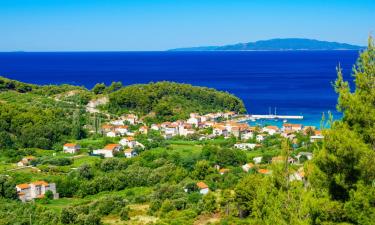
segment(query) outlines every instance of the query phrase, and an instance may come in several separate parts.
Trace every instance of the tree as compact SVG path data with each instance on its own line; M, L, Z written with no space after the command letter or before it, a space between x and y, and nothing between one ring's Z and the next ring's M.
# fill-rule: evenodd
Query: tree
M106 85L103 83L98 83L93 87L92 91L96 94L98 95L99 94L103 94L106 88Z
M127 207L123 208L120 212L120 216L121 220L126 221L130 219L129 215L129 211L130 211L129 207Z
M336 91L339 95L337 109L343 112L343 120L348 126L359 134L363 139L367 143L374 149L375 149L375 94L375 47L373 38L370 35L368 43L368 48L360 54L356 64L353 69L353 73L355 86L355 91L351 92L348 81L344 81L341 67L339 66L337 70L338 76L334 86Z
M0 197L12 199L16 199L17 197L17 193L15 187L15 182L9 177L4 175L0 175Z
M205 160L200 160L202 161L198 161L195 165L195 168L193 172L193 176L197 179L200 180L204 180L206 176L214 172L214 168L211 166L209 162Z
M52 191L50 190L49 190L45 192L45 197L46 199L50 199L50 200L54 198L54 195Z
M216 196L211 192L210 192L204 196L203 199L203 203L204 211L211 213L215 212L217 209L217 205Z

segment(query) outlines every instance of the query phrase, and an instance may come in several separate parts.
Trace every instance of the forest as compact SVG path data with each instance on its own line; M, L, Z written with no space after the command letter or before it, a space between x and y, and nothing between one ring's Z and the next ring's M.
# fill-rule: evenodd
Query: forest
M0 176L0 224L78 224L82 225L111 224L273 224L374 224L375 217L375 51L374 41L370 37L367 49L362 51L353 69L354 87L344 80L341 68L337 66L337 78L333 86L338 95L337 109L344 114L341 120L333 121L329 118L321 122L329 125L323 128L324 140L320 143L307 144L311 134L298 133L294 142L279 135L273 135L266 138L260 147L248 152L231 147L239 141L236 137L201 140L194 137L164 139L156 131L134 136L146 146L138 150L138 156L131 158L120 156L105 159L88 154L91 150L119 140L86 131L93 118L82 108L82 103L95 96L109 95L109 103L102 108L114 115L131 112L141 115L148 115L154 112L156 117L149 121L175 120L187 117L190 112L198 111L204 113L216 110L232 110L240 113L245 111L242 101L226 93L168 82L122 87L117 82L110 88L99 84L92 90L77 88L80 94L77 98L64 96L63 100L56 101L55 96L68 91L52 86L41 87L14 82L4 79L0 83ZM42 179L56 184L61 199L44 198L25 203L18 200L15 185ZM297 167L284 160L275 163L268 159L279 155L283 160L295 156L300 152L310 152L314 154L313 160L307 160ZM83 150L81 155L70 156L61 152L62 144L69 141L80 144ZM25 170L13 170L12 164L29 155L37 156L37 160L32 161L33 167ZM240 167L259 155L263 156L262 162L245 172ZM201 194L196 182L204 182L211 190L206 194ZM302 169L305 179L298 182L289 178ZM227 170L219 173L217 167ZM263 173L259 171L272 171L272 173Z

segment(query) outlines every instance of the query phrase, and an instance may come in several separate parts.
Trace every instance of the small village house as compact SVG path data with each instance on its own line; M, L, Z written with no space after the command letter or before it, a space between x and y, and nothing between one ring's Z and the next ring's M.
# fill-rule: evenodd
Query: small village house
M106 158L110 158L115 156L114 155L115 153L120 151L122 147L120 144L108 144L102 149L95 150L94 149L93 154L98 155L102 155Z
M29 201L38 198L44 198L45 194L47 191L51 191L53 194L53 198L58 200L59 196L59 195L56 191L56 187L55 183L48 183L44 181L34 181L36 182L29 183L25 183L16 185L17 195L18 193L18 198L23 202Z
M260 156L258 157L254 157L253 160L255 164L260 164L262 162L262 158L264 157Z
M138 117L136 115L132 114L129 114L125 116L124 119L124 120L128 122L129 124L134 125L138 122Z
M121 135L126 135L128 132L128 126L126 125L118 125L117 127L116 125L114 130L115 132L120 134Z
M286 131L297 132L302 131L303 125L301 124L296 124L284 123L283 126L283 130Z
M30 165L30 163L31 161L37 159L33 156L27 156L23 158L22 157L22 161L21 159L17 164L17 166L21 167Z
M238 143L233 145L235 146L233 147L244 150L254 149L257 145L258 144L250 143Z
M148 127L146 126L141 126L139 129L139 133L143 134L147 134L148 132Z
M299 152L296 157L298 161L298 163L302 163L301 157L307 158L305 159L307 160L311 160L313 157L313 153L307 152Z
M265 132L269 134L269 135L273 135L277 133L278 133L279 129L277 126L267 126L263 128L262 127L262 132Z
M264 139L265 135L263 134L258 134L256 137L256 141L258 142L262 142Z
M80 151L80 145L73 143L67 143L65 144L64 144L63 148L63 152L66 153L75 154Z
M229 172L231 170L224 168L220 169L219 170L219 174L222 175L223 175Z
M242 168L244 172L249 172L250 169L254 168L254 164L252 163L248 163L243 165L242 164Z
M206 194L209 192L209 188L208 185L203 182L198 182L197 185L198 188L200 193L201 194L205 195Z
M124 154L126 158L131 158L137 155L136 151L133 149L129 148L129 149L124 150Z
M119 143L120 144L123 146L127 146L129 148L133 148L135 147L137 143L134 138L135 137L124 137L126 138L122 138Z

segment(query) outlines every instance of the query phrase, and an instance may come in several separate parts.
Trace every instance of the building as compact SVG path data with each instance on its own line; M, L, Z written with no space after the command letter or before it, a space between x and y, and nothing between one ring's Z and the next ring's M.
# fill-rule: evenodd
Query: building
M313 153L307 152L299 152L297 156L296 157L298 161L298 163L302 163L300 160L301 157L305 157L307 160L311 160L313 157Z
M260 164L262 161L262 156L258 156L260 157L254 157L253 160L255 164Z
M303 125L301 124L294 124L284 123L283 126L283 130L286 131L297 132L302 131Z
M244 172L249 172L250 169L254 168L254 164L252 163L248 163L243 165L242 164L242 168Z
M152 124L151 127L152 130L159 131L160 129L160 125L156 124Z
M30 163L31 161L37 159L33 156L27 156L25 157L20 161L17 163L17 166L21 167L30 165Z
M133 149L129 148L129 149L124 150L124 154L126 158L131 158L137 155L136 151Z
M224 168L220 169L219 170L220 175L224 175L224 174L229 172L231 170Z
M279 129L277 126L267 126L263 128L262 127L262 132L265 132L269 134L269 135L273 135L277 133L278 133Z
M132 148L136 147L137 142L135 141L134 137L124 137L126 138L122 138L119 143L120 144L123 146L127 146L128 148Z
M80 148L81 148L80 145L72 143L68 143L64 144L63 148L63 152L66 153L74 154L78 152L79 152Z
M314 136L310 136L310 142L313 142L311 143L321 141L325 138L324 137L323 135L312 135Z
M199 190L200 194L203 194L204 195L208 193L209 192L209 188L208 185L203 182L199 182L196 184Z
M235 146L233 147L244 150L254 149L257 145L258 144L250 143L238 143L233 145Z
M262 142L264 140L264 136L266 136L262 134L258 134L256 137L256 141L258 142Z
M219 135L228 136L228 131L226 127L224 125L220 124L215 124L213 127L213 134L216 136L221 136Z
M122 146L119 144L107 144L103 149L93 150L93 154L99 155L103 155L105 158L109 158L114 157L114 154L122 149Z
M51 191L53 194L53 198L58 200L59 196L59 195L56 191L56 187L55 183L48 183L44 181L36 181L28 184L26 183L16 185L17 195L18 193L18 198L23 202L29 201L38 198L44 198L44 196L47 191Z
M139 133L143 134L147 134L148 132L148 127L146 126L141 126L139 129Z
M259 168L258 173L266 175L268 175L272 173L273 172L267 169L260 169Z
M132 114L129 114L125 116L124 119L126 121L130 124L133 125L137 123L138 121L138 117L136 115Z
M241 139L245 140L252 139L254 137L254 133L250 131L246 132L241 134Z
M120 135L124 135L128 133L128 126L126 125L119 125L117 126L116 126L114 130L116 130L114 131L120 134Z

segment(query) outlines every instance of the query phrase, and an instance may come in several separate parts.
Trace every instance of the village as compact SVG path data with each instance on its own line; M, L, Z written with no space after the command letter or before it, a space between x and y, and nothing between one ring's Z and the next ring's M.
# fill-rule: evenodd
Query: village
M138 135L146 135L152 132L156 133L166 140L183 138L189 140L205 141L209 140L234 138L236 141L231 148L250 152L262 147L264 140L271 137L276 137L288 139L294 148L298 148L297 134L309 135L309 143L320 142L323 138L322 132L314 127L298 124L284 123L282 127L272 126L271 125L262 127L258 126L253 127L243 121L243 116L238 115L234 112L226 112L224 113L211 113L203 115L196 113L191 113L187 120L168 121L157 124L152 124L148 126L134 114L127 114L107 122L101 125L100 132L103 137L114 138L120 141L107 144L101 148L90 151L88 153L90 157L97 157L106 158L121 157L130 158L137 157L140 151L144 151L145 145L137 140ZM313 153L300 151L293 157L288 157L288 159L280 155L273 156L269 161L265 160L261 154L255 156L247 163L241 166L242 170L247 173L251 171L266 175L272 174L272 170L265 166L270 163L283 163L285 160L290 164L296 165L298 169L289 177L289 181L304 181L303 162L313 159ZM44 198L48 191L53 199L58 199L59 195L56 190L56 185L42 180L38 180L31 183L23 183L16 186L17 192L20 200L24 202L39 198ZM62 153L69 154L79 157L81 152L81 147L78 143L64 143ZM27 156L17 163L18 168L30 167L36 159L34 156ZM204 195L208 193L210 189L208 185L202 181L198 181L196 185L200 193ZM214 166L220 175L228 173L231 169Z

